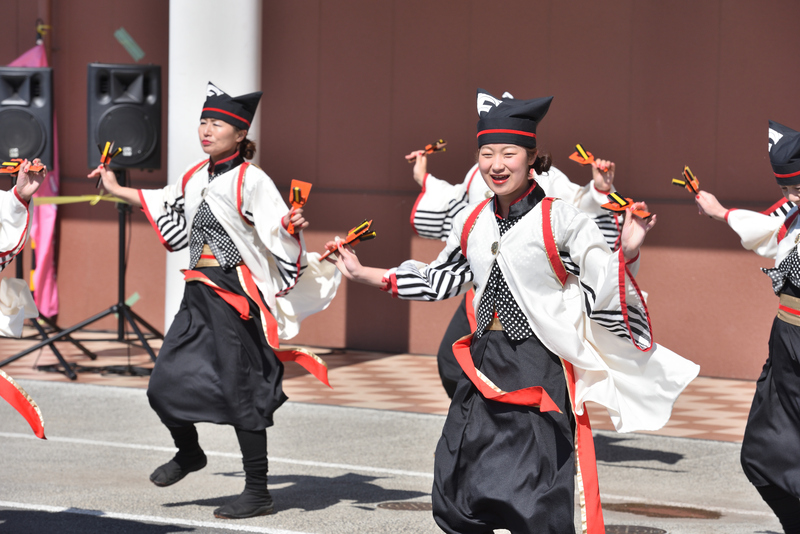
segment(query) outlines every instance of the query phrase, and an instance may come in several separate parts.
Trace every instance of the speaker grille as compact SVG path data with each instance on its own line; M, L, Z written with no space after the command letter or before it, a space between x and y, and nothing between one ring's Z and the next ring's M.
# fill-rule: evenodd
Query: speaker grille
M119 166L133 166L144 161L154 152L157 142L157 127L146 112L141 108L133 106L117 106L103 114L97 125L97 138L101 144L107 141L113 141L116 147L121 147L124 151L112 160L112 167Z
M0 109L0 158L24 158L31 159L42 156L47 137L44 125L32 114L24 109L14 108Z

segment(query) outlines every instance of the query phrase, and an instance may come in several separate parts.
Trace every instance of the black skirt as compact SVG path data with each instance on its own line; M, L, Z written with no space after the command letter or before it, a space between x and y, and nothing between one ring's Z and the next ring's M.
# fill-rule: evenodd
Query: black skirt
M437 365L440 378L443 386L449 398L453 399L458 381L462 378L463 372L454 355L452 345L461 338L469 334L471 330L466 310L466 297L465 295L453 316L441 341L437 354Z
M151 376L147 393L151 405L166 426L182 426L193 423L206 422L231 425L242 430L257 431L273 425L273 412L288 399L282 389L283 366L267 343L261 325L259 307L249 298L251 319L245 320L210 287L200 282L187 282L180 308L164 340ZM225 272L220 266L197 269L222 288L245 296L236 268Z
M769 344L769 355L758 380L742 444L741 459L744 472L754 486L774 485L800 499L800 391L800 364L797 359L800 354L800 328L776 318L773 323Z
M513 405L485 399L464 374L459 382L436 450L432 498L434 518L439 526L448 534L491 533L493 529L507 529L516 534L539 532L573 534L574 530L574 453L573 420L563 368L560 359L547 350L535 336L518 343L510 341L503 331L489 331L474 342L471 350L474 366L505 391L542 385L563 413L542 413L536 408Z

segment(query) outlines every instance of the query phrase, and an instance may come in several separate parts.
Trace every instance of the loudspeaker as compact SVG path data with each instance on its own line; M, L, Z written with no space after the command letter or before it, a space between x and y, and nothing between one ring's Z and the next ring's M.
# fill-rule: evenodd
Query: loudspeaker
M38 157L48 166L52 168L53 136L52 68L0 67L0 159L25 158L32 160Z
M97 145L114 142L114 148L121 147L123 152L114 158L109 166L113 169L135 168L144 169L158 169L161 165L160 135L161 131L161 66L90 63L88 67L88 100L87 104L88 118L88 164L90 168L98 167L101 154Z

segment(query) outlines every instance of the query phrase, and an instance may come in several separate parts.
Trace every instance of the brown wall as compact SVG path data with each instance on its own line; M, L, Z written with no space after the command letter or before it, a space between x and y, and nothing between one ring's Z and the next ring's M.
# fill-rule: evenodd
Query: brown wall
M735 235L725 225L697 216L690 194L669 184L688 163L706 189L717 194L724 204L761 210L778 200L765 149L768 118L800 129L800 108L794 105L800 74L794 66L800 38L794 27L800 18L800 4L794 1L612 1L606 2L506 1L501 9L482 2L457 0L349 1L264 1L261 164L282 189L295 177L315 183L307 213L313 225L306 238L312 250L366 218L372 218L380 238L360 248L362 262L390 267L409 257L430 260L441 244L413 237L407 218L418 190L402 155L440 137L448 141L448 151L429 160L432 173L459 182L475 157L475 89L480 86L496 94L508 91L520 98L556 95L551 110L539 129L540 142L575 182L584 183L590 174L566 159L576 142L617 163L617 188L628 196L648 201L660 220L649 236L638 280L647 292L657 341L701 363L703 375L754 378L764 361L770 321L776 304L767 279L757 268L770 263L742 250ZM125 51L113 38L113 31L123 25L148 54L143 61L162 65L166 118L168 3L162 1L108 2L52 0L53 47L64 195L89 192L85 182L86 62L131 62ZM394 351L434 353L456 303L402 303L368 288L345 285L330 309L308 320L297 341L310 344ZM112 206L77 205L61 210L59 276L62 299L61 323L70 324L115 301L116 213ZM155 324L162 323L164 254L141 214L135 214L127 293L139 292L143 299L134 308ZM23 0L0 0L0 9L17 23L0 35L0 63L6 63L33 44L23 28L32 27L37 5ZM134 186L152 187L165 182L164 171L134 175Z

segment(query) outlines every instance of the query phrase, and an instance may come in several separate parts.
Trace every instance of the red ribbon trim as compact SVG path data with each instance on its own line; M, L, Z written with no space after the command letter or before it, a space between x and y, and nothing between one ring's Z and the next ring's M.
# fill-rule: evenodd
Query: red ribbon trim
M480 137L481 135L493 133L508 133L530 137L536 138L536 134L517 130L507 129L491 129L489 130L485 130L478 132L477 137Z
M576 399L575 394L576 379L573 365L569 362L562 359L567 381L570 399L576 419L576 432L575 443L577 468L580 475L577 482L582 483L583 502L581 504L585 506L587 534L605 534L605 529L600 497L595 450L588 410L584 404L583 415L577 415L575 408Z
M780 243L785 237L787 233L792 224L800 212L796 211L790 216L786 218L778 233L777 238L777 242Z
M293 361L301 366L323 383L332 389L328 377L328 369L324 361L303 350L295 349L280 350L277 322L263 301L250 271L245 264L238 268L242 275L246 291L258 306L261 311L262 319L265 323L264 327L266 340L278 358L281 362Z
M235 309L243 320L247 320L250 318L249 307L249 303L246 297L222 288L212 281L205 275L199 271L191 270L184 270L184 278L185 282L190 282L195 281L200 282L212 288L221 298Z
M643 352L649 352L655 345L654 337L652 334L652 327L648 308L641 292L625 260L621 246L618 251L619 265L619 294L621 310L629 336L635 348ZM651 342L649 347L643 347L638 344L630 327L628 308L626 297L626 288L625 279L626 275L629 277L643 307L647 321L648 329L651 334Z
M562 286L566 283L568 273L561 259L555 240L552 227L551 216L551 210L554 199L553 197L547 197L542 200L542 225L544 241L547 256L554 273Z
M477 218L486 205L493 199L491 198L487 198L478 205L467 218L463 227L461 237L460 243L462 254L466 259L467 256L467 250L468 238L473 228Z
M466 375L483 396L487 399L514 405L538 407L541 412L555 411L561 413L560 409L547 393L541 386L535 386L509 392L497 391L493 389L479 377L473 363L470 350L473 334L463 337L453 344L453 352L459 364Z
M39 413L31 402L22 392L20 387L13 382L13 379L4 373L0 374L0 396L8 402L28 423L36 436L41 439L46 439L44 432L43 422Z

